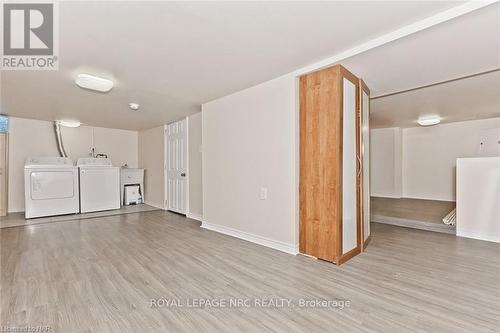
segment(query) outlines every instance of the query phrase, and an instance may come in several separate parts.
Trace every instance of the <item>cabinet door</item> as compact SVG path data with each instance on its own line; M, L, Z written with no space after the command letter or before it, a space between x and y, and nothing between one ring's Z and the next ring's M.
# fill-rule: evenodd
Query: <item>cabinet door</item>
M359 245L358 234L359 205L360 203L359 174L360 168L358 146L359 142L358 137L358 114L357 102L358 86L347 78L343 78L342 82L343 86L343 120L342 129L343 135L342 158L342 256L350 252L357 249Z
M340 174L341 160L341 108L339 70L337 66L305 75L300 78L300 184L299 188L300 204L300 252L309 255L329 261L337 261L340 238L339 234L341 182Z
M361 157L361 137L359 89L359 79L349 72L345 68L341 67L342 97L342 167L341 171L342 183L342 190L341 197L342 203L341 224L341 246L339 250L339 257L337 263L341 264L361 252L362 234L362 191L361 174L362 170Z

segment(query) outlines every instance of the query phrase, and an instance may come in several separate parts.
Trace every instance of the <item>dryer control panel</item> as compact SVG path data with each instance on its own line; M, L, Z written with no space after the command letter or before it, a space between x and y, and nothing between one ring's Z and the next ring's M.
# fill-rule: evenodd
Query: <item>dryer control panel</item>
M38 167L65 166L73 166L73 163L71 159L66 157L53 157L42 156L38 157L31 157L27 159L25 163L25 167Z

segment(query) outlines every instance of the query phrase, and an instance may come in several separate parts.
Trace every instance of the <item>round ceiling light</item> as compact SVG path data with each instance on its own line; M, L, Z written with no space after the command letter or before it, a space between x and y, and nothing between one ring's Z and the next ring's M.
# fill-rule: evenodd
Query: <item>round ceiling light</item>
M78 74L75 82L78 86L82 88L91 90L105 93L110 91L113 88L114 84L111 80L95 76L88 74Z
M130 109L135 111L139 110L140 106L138 103L135 103L131 102L130 104L129 102L129 107Z
M431 116L420 117L417 121L420 126L429 126L438 124L441 122L441 118L439 116L435 115Z

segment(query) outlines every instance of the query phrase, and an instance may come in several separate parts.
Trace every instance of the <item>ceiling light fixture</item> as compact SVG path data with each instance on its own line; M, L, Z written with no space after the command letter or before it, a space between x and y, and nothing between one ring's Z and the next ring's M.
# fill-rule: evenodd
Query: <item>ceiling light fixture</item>
M135 111L139 110L140 106L138 103L135 103L131 102L130 104L129 102L129 107L130 109Z
M78 74L75 82L78 86L82 88L100 92L108 92L112 89L114 84L111 80L95 76L88 74Z
M58 124L65 127L75 128L80 126L81 125L80 121L76 120L57 120Z
M418 122L419 125L424 126L429 126L438 124L441 122L441 118L438 116L433 115L435 116L430 116L420 117L417 122Z

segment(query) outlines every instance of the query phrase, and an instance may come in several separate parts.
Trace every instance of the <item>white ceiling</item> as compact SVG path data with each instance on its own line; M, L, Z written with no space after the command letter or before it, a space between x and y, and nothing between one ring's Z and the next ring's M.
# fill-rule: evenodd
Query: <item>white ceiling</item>
M437 115L441 117L443 123L495 117L500 117L500 71L496 71L485 74L434 86L372 100L371 105L371 128L390 127L414 127L419 126L416 121L421 116Z
M60 71L3 71L1 81L1 112L12 116L50 120L62 118L76 118L89 125L130 129L144 129L164 124L200 110L200 104L292 71L404 26L460 4L446 1L424 2L216 2L60 2ZM461 27L461 17L349 60L347 67L361 74L376 93L385 93L455 75L461 72L495 65L494 56L498 49L498 31L483 31L490 26L479 17L472 27ZM83 71L115 80L116 86L109 94L97 94L77 88L73 82L74 75ZM430 32L448 25L455 26L457 36L450 39ZM413 40L423 33L426 48L417 49L403 42ZM127 104L131 101L141 103L141 112L128 111ZM472 18L490 12L491 7L469 14ZM468 39L459 48L449 47L449 42L458 47L462 38ZM469 66L472 60L479 62L478 66ZM490 38L496 33L496 41Z
M366 81L371 90L372 97L391 93L490 70L500 68L500 3L494 4L397 40L340 62Z
M342 61L344 65L366 81L374 97L423 86L500 68L500 2L462 16ZM432 113L440 115L443 119L443 123L500 116L500 74L498 72L373 100L371 104L371 118L373 127L411 127L416 126L417 117Z

